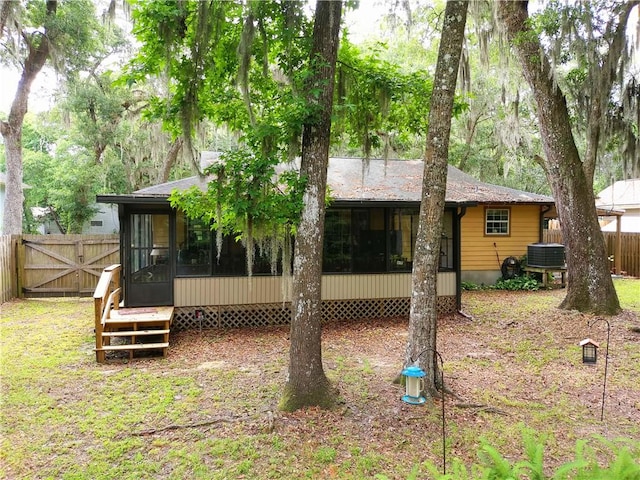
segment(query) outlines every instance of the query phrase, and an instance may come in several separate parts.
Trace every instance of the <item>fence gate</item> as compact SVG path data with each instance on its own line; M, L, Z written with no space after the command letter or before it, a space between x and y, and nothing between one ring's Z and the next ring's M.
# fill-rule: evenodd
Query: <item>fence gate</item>
M18 282L25 297L58 296L79 296L93 293L103 269L108 266L119 262L119 235L23 235L20 251L20 277Z

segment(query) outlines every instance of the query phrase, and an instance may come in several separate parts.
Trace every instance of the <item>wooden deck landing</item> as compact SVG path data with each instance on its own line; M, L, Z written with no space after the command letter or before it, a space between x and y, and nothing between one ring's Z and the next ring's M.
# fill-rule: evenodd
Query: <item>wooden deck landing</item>
M112 309L110 313L109 323L114 324L119 323L123 324L144 323L147 325L154 322L163 323L171 323L173 317L174 307L172 306L160 306L158 307L122 308L116 309Z

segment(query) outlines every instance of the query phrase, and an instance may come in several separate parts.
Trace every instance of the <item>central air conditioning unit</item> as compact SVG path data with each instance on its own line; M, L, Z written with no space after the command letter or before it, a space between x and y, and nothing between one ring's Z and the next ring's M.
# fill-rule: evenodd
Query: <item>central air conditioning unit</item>
M550 268L565 268L565 258L564 245L555 243L537 243L535 244L529 244L527 250L527 265L531 267Z

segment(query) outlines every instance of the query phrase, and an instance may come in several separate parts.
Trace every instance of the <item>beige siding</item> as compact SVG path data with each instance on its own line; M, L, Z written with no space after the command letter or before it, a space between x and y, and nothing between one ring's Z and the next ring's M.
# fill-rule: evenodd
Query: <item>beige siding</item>
M467 209L465 216L461 218L461 247L462 271L476 271L499 270L504 258L511 256L519 257L527 253L527 244L539 242L540 222L540 207L535 205L510 205L510 235L506 236L495 235L491 236L484 236L485 218L485 208L481 206ZM497 206L494 208L508 208L503 206Z
M239 305L283 302L281 277L266 276L249 279L245 277L181 278L175 279L174 305L178 307L190 306ZM323 300L377 299L382 298L401 298L410 296L411 273L400 274L325 275L322 280ZM439 273L438 282L438 296L456 296L455 272Z
M265 277L219 277L197 278L179 278L174 280L174 306L223 305L236 305L282 302L281 283L281 277L263 276Z
M378 275L372 274L350 275L324 275L322 284L323 300L369 299L408 297L410 292L410 283L411 275L408 273L400 273L396 274L390 274Z
M437 296L456 296L456 272L443 272L438 274L438 279Z

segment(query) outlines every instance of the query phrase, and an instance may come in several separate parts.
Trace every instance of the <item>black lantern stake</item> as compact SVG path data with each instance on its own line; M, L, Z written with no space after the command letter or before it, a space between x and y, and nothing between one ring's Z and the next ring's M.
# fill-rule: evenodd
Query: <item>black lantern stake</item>
M605 352L605 364L602 399L601 410L601 416L600 420L603 421L604 409L606 390L606 384L608 368L610 329L611 329L609 321L604 318L597 318L592 322L587 324L589 328L593 327L600 320L604 321L607 325L607 342ZM589 338L588 338L579 343L582 347L583 363L588 364L595 364L597 360L597 352L598 344Z
M436 355L440 362L441 383L442 403L442 446L443 468L443 475L446 475L446 440L445 417L445 402L444 379L443 359L439 352L435 349L427 348L418 354L415 358L409 359L413 365L424 353L429 352L433 352L435 358ZM406 369L402 372L406 371Z

